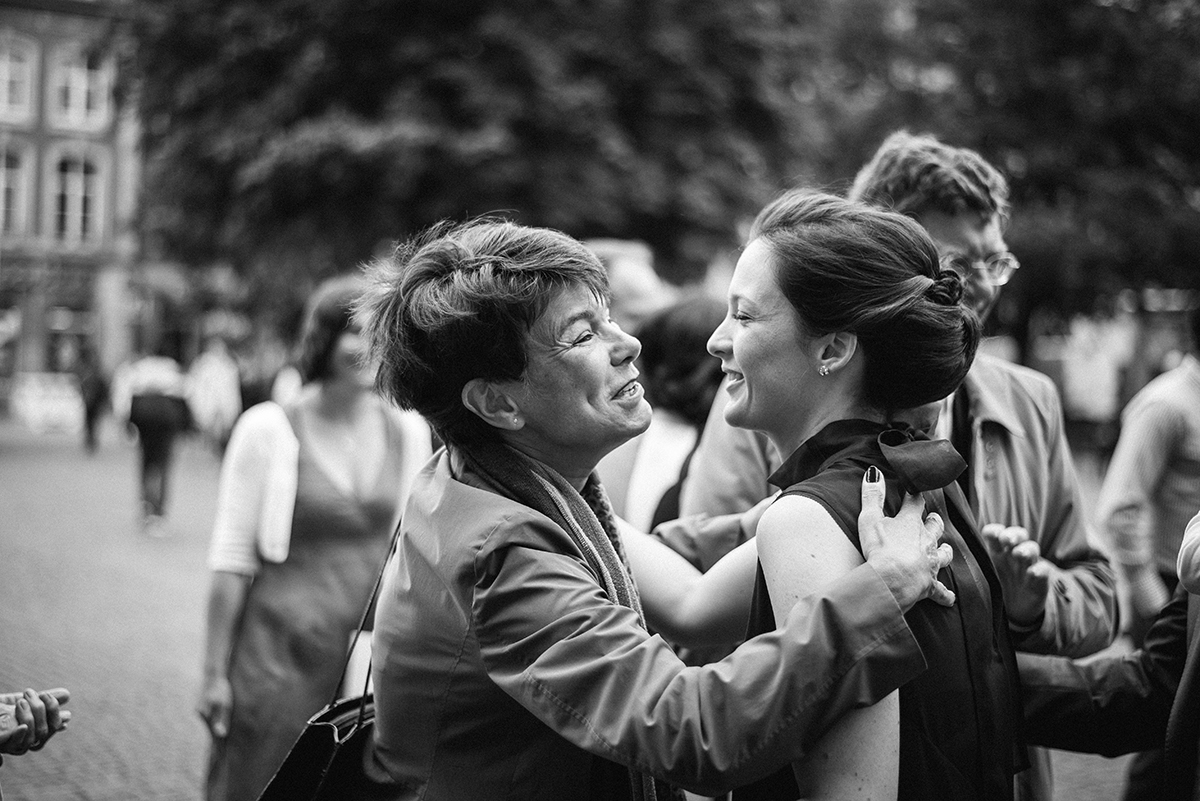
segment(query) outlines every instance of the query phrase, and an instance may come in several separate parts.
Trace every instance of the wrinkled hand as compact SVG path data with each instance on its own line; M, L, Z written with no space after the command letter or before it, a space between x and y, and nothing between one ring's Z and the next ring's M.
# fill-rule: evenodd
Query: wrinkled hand
M992 523L984 525L981 532L1000 581L1009 621L1018 626L1030 626L1036 624L1044 613L1053 567L1051 563L1041 557L1038 543L1030 539L1026 528Z
M232 709L232 689L228 678L220 677L206 679L197 707L197 711L208 727L211 736L215 739L223 739L228 734Z
M19 755L31 750L40 750L54 734L66 727L72 715L69 711L61 710L60 706L68 701L70 696L66 689L58 688L40 692L29 689L19 693L0 693L0 753Z
M931 513L923 521L924 501L920 496L907 496L898 514L893 518L884 517L885 483L877 468L871 467L864 477L862 488L862 508L858 519L860 542L865 558L887 584L902 609L906 612L920 600L928 598L945 607L955 603L955 594L937 579L938 572L953 560L953 551L949 544L938 544L944 530L944 524L939 515Z

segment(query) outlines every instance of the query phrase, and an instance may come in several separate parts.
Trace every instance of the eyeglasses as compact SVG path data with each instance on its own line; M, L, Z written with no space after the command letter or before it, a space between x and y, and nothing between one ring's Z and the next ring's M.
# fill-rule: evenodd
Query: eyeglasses
M953 270L965 280L974 271L981 273L985 280L993 286L1004 286L1020 266L1016 257L1010 252L1005 251L991 255L985 259L973 259L961 253L949 253L941 258L940 263L943 269Z

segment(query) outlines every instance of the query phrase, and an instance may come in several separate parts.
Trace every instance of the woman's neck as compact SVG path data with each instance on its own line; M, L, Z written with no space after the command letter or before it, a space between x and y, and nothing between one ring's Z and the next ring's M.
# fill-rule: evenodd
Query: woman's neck
M519 436L502 436L506 444L557 473L577 490L581 492L599 460L581 460L577 458L565 459L563 455L551 452ZM572 455L578 457L577 453Z
M859 419L882 423L887 423L887 415L882 411L863 403L859 404L826 409L811 416L805 421L785 430L765 432L780 454L785 459L808 440L830 424L840 420Z
M350 420L354 418L370 393L358 383L335 381L322 381L316 386L315 409L321 416L331 420Z

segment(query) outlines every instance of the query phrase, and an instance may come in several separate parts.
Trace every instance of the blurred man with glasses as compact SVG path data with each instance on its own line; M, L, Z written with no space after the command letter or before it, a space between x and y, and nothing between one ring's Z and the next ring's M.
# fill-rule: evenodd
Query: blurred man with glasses
M1021 651L1078 657L1095 653L1112 643L1117 623L1115 578L1105 556L1093 546L1079 484L1066 440L1061 400L1052 380L1035 371L980 352L961 388L936 408L913 413L913 422L954 443L969 465L959 480L980 524L1003 587L1014 646ZM937 245L945 267L964 277L964 301L984 319L993 310L1001 290L1019 267L1003 238L1008 211L1008 188L1004 177L975 151L949 146L931 136L892 133L856 178L848 198L904 213L922 223ZM722 391L714 405L682 491L681 515L741 512L771 492L766 479L779 463L778 455L757 435L729 426L722 417L727 394ZM1048 752L1031 752L1032 768L1017 777L1018 799L1047 799L1053 796ZM702 567L710 565L730 543L667 542Z

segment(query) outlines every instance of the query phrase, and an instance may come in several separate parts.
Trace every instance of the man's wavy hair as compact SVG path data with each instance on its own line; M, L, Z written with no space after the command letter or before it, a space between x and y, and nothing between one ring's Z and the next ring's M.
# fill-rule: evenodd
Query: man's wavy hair
M929 134L915 135L903 130L892 134L883 142L870 161L859 171L847 196L851 200L886 209L919 219L925 212L936 211L951 215L972 211L984 216L998 216L1003 224L1009 214L1008 185L1001 173L972 149L948 146Z

